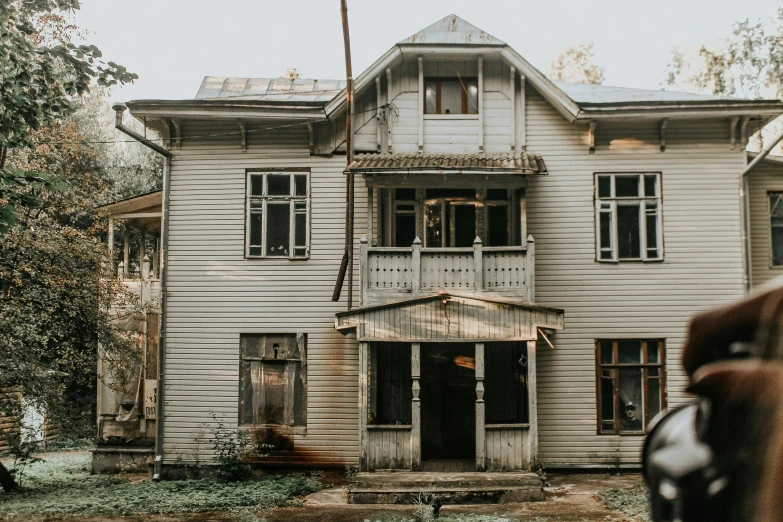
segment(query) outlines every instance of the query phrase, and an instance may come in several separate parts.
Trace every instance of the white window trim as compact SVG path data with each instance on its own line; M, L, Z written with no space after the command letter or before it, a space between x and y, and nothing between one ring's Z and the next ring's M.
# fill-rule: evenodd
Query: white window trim
M278 259L301 260L309 259L310 255L311 225L310 213L311 191L311 179L309 170L249 170L246 174L245 217L245 248L244 257L250 259ZM289 255L269 255L265 254L267 246L268 201L285 201L289 201ZM260 255L250 255L250 232L251 228L250 221L253 210L251 206L251 201L261 201L261 215L262 213ZM290 181L290 191L288 196L268 196L267 191L267 185L266 176L271 175L289 175ZM306 214L305 251L305 256L295 256L296 248L304 248L295 246L295 214ZM295 175L306 175L306 196L295 196ZM253 176L262 176L262 196L251 195L251 180ZM305 211L295 209L295 202L307 202ZM251 245L255 248L259 245Z
M660 262L664 260L663 232L663 222L662 181L660 172L596 172L594 176L595 228L596 261L607 263L630 262L640 261L645 262ZM617 206L639 203L640 221L640 248L641 258L618 258L618 239ZM620 176L637 176L639 180L639 194L644 194L644 178L650 175L655 175L657 179L655 196L616 197L614 178ZM655 203L657 210L656 214L657 218L656 234L658 257L648 257L647 238L647 203ZM601 214L610 214L610 247L601 247ZM610 177L610 197L599 198L599 181L600 177ZM611 252L612 258L602 258L602 252Z

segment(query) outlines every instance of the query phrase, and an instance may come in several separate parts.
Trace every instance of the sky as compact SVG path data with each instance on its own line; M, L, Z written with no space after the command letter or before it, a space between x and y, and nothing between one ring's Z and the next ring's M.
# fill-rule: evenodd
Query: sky
M86 31L84 41L99 46L105 58L121 64L141 77L134 84L113 89L113 101L140 99L193 99L204 76L278 77L289 67L296 67L303 78L339 79L345 77L342 30L338 0L83 0L75 21ZM605 85L658 89L665 76L666 65L675 47L695 53L701 45L715 46L730 35L733 23L748 18L752 20L774 17L782 0L574 0L348 0L354 77L398 42L449 14L455 14L510 45L545 74L551 61L569 46L593 42L596 63L605 68Z

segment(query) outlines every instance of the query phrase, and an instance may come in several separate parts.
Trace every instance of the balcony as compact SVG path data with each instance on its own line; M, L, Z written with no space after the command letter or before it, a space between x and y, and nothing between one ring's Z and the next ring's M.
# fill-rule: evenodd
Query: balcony
M534 299L534 240L529 236L525 246L484 247L478 237L471 248L422 248L418 237L410 248L390 247L370 247L366 239L362 238L360 251L361 289L361 306L369 306L436 294L440 292L489 297L510 298L532 303Z

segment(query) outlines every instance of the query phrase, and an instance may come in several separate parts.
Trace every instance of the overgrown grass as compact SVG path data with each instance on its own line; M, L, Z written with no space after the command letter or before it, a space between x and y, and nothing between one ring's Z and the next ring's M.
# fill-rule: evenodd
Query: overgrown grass
M22 492L8 494L0 492L0 515L67 514L92 515L170 514L218 510L236 510L244 507L269 508L283 505L292 496L308 494L322 488L317 480L299 475L266 478L236 483L223 482L213 479L153 482L136 477L89 474L89 456L63 456L50 457L45 461L31 465L26 472L26 486Z
M612 488L599 492L598 496L603 503L609 508L619 510L639 521L644 522L651 522L650 511L649 492L645 484L641 484L636 485L624 488Z

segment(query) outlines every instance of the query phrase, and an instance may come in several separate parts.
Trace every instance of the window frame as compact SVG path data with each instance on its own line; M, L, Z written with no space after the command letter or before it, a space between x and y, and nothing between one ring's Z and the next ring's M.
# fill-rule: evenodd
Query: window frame
M777 196L783 204L783 191L777 190L772 190L766 192L767 198L767 204L769 241L768 244L770 250L769 253L769 267L772 269L783 269L783 262L779 263L775 263L774 251L775 252L774 246L773 229L778 228L783 228L783 225L775 226L772 221L773 218L771 204L771 196Z
M604 263L639 262L661 262L665 259L663 229L663 217L662 172L595 172L594 177L595 242L596 250L596 261ZM628 206L639 204L639 225L640 257L626 258L619 257L618 238L618 206ZM655 204L656 228L656 245L655 249L658 253L658 257L650 257L648 251L653 249L647 247L648 232L647 227L648 203ZM638 196L616 196L616 178L621 177L631 177L638 176ZM609 215L610 223L610 247L602 247L601 243L602 235L601 215ZM645 176L656 176L656 194L650 197L645 194ZM600 196L600 178L610 178L610 196ZM606 258L602 257L603 252L609 252L612 257Z
M480 110L480 97L478 94L478 77L425 77L423 82L424 94L423 115L430 117L434 116L439 117L445 116L448 117L463 117L467 116L472 117L478 117ZM462 87L461 92L461 104L459 113L442 113L442 81L455 81L460 83ZM429 82L435 82L436 104L436 112L428 112L426 98L427 86ZM476 112L469 112L468 89L470 82L474 82L477 90L476 107Z
M276 430L294 429L299 430L306 430L308 421L307 408L308 410L307 358L308 342L306 333L252 332L244 332L239 335L239 362L237 426L241 429L270 428ZM242 379L243 374L242 370L245 363L260 362L259 370L263 373L263 364L285 366L284 374L288 376L291 372L287 369L289 365L298 363L300 367L300 376L303 387L301 400L302 408L302 423L296 424L296 383L286 382L287 389L291 389L294 395L284 401L284 406L289 405L290 409L283 414L292 420L290 424L243 422L243 415L244 385ZM248 337L259 337L262 336L293 336L299 352L299 358L273 359L267 359L262 356L245 356L244 351L244 339ZM251 376L253 371L251 367Z
M652 419L649 410L649 369L655 368L659 370L660 402L659 412L664 410L667 406L666 369L666 340L662 338L649 337L647 338L609 338L595 339L596 383L596 429L598 435L629 435L633 436L644 435ZM614 376L613 396L614 410L612 431L604 431L603 424L602 384L603 370L618 371L623 368L640 368L642 372L643 384L642 388L644 407L644 415L642 419L642 428L638 431L621 431L620 412L621 408L619 388L619 376ZM618 348L618 343L623 341L632 341L642 343L642 363L619 363ZM601 353L602 342L612 342L613 364L602 364ZM648 363L648 345L649 341L657 341L659 348L659 363Z
M245 234L244 255L245 259L271 259L306 260L310 259L311 231L311 172L309 168L293 168L273 169L250 169L246 171L245 214ZM268 210L269 202L280 202L289 201L289 255L267 255L267 242ZM288 195L268 195L268 175L285 175L289 175L290 187ZM261 245L251 245L251 216L261 213ZM296 215L305 215L305 245L295 245L296 235ZM296 195L296 175L306 175L306 196ZM252 179L258 176L262 176L262 195L252 195ZM261 255L251 254L251 248L260 248ZM305 209L297 208L296 203L305 202ZM296 255L296 251L301 249L305 251L304 255ZM261 207L253 207L252 202L259 202Z

